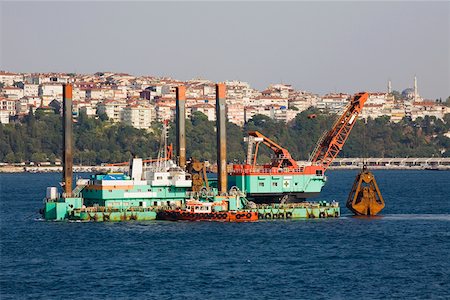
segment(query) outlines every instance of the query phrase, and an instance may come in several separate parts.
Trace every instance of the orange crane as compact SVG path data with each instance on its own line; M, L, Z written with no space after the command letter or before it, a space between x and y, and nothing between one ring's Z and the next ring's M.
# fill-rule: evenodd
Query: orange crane
M361 92L354 95L343 113L337 120L329 131L324 134L317 144L311 158L312 165L319 166L325 171L341 150L345 143L355 123L358 116L361 112L365 102L367 101L369 94L365 92ZM275 156L272 160L271 167L275 168L298 169L299 167L297 163L292 157L288 150L282 147L264 135L257 131L250 131L248 134L248 142L247 165L257 166L257 158L259 146L261 142L273 151ZM255 149L253 154L253 145L256 144Z
M272 167L276 168L280 168L297 169L298 165L296 161L292 158L288 150L282 147L264 135L257 131L249 131L248 134L248 143L247 164L251 165L255 167L257 163L257 158L259 146L261 142L269 148L274 152L275 156L272 160ZM253 144L256 143L255 150L254 154L252 154Z
M320 165L326 170L342 149L355 123L358 116L361 112L365 103L370 95L365 92L361 92L354 95L351 99L343 114L339 117L333 126L332 129L322 136L311 156L310 160L313 165Z

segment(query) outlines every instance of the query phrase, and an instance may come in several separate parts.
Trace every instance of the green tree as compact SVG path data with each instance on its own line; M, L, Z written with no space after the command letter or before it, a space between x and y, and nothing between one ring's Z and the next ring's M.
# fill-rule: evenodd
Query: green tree
M31 157L31 161L32 161L36 163L43 162L47 161L47 157L45 153L39 152L35 152L37 153L33 153Z
M15 158L15 157L14 153L11 152L9 153L5 156L4 161L8 163L14 163L16 161Z

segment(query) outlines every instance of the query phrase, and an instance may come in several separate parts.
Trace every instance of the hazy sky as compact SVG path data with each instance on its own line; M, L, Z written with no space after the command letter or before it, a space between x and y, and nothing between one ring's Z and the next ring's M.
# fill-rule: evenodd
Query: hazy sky
M418 77L419 93L426 98L449 97L450 90L450 2L252 2L36 2L0 2L1 16L1 41L0 69L24 72L37 72L52 71L90 73L101 71L115 71L141 75L166 75L183 80L198 77L219 81L235 79L247 81L254 87L261 89L272 83L282 82L292 84L295 88L321 93L336 91L353 93L364 90L385 92L388 78L392 80L393 89L401 90L412 85L414 74Z

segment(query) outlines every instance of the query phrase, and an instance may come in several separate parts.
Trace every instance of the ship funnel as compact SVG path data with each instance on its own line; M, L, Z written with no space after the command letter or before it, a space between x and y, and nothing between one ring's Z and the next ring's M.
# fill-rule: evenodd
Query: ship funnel
M185 110L186 96L185 97L186 90L186 86L177 86L176 89L176 148L178 159L178 165L184 170L186 166L186 145L185 126L186 114Z
M227 192L227 172L226 133L226 87L224 83L216 84L216 121L217 149L217 154L218 176L218 186L219 192L223 193Z
M63 155L63 171L64 193L64 197L71 197L72 195L73 166L73 123L72 119L73 115L72 108L72 84L63 84L63 147L62 151Z

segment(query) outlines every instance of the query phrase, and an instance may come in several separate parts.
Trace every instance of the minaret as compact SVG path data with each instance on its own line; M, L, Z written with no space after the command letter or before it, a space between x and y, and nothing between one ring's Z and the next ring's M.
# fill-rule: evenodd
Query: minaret
M417 102L418 97L417 84L417 78L415 74L414 79L414 102Z
M392 92L391 80L388 80L388 87L387 85L388 90L388 94L391 94Z

